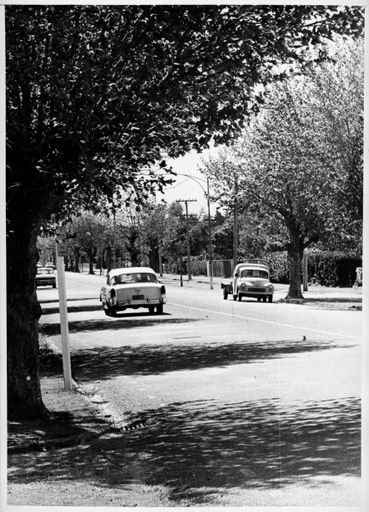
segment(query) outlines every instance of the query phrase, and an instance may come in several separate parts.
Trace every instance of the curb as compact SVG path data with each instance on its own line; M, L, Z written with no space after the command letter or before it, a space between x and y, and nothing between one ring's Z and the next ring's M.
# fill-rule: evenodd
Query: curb
M108 426L102 430L93 432L88 432L62 437L57 437L41 440L35 440L29 443L11 445L7 447L8 454L18 454L38 451L38 452L70 447L80 445L95 440L104 435L110 433L116 433L134 430L140 427L142 422L138 421L134 421L127 423L123 417L115 418L109 413L110 419L105 420ZM90 404L91 408L96 413L97 408L102 412L106 412L105 407L106 401L101 399L100 395L96 394L96 390L90 392L84 391L72 378L72 387L74 392L79 394Z
M308 302L323 302L346 303L362 303L362 299L360 298L356 298L348 297L350 298L338 297L310 297L312 298L294 299L288 299L282 298L278 300L278 302L291 303L298 303L300 304Z
M86 434L80 434L72 436L61 438L55 438L46 440L34 441L30 443L26 444L12 446L8 446L8 454L12 454L27 453L33 451L47 451L53 449L64 448L79 445L92 440L100 437L108 432L112 430L116 430L116 428L110 425L109 428L103 430L103 431Z
M282 298L277 301L283 303L291 303L302 304L310 302L318 302L341 303L355 303L362 304L362 298L346 297L327 297L321 296L323 297L305 297L301 299L286 298Z

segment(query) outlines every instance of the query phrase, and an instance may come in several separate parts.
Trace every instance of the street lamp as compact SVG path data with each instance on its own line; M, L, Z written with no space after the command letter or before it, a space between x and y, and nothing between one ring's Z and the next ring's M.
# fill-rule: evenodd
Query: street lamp
M210 203L209 180L208 176L206 180L183 173L177 173L177 175L184 176L193 180L201 187L207 200L208 220L208 225L209 247L209 261L210 285L210 289L213 289L213 268L212 241L211 224ZM199 181L206 182L207 186L207 191Z

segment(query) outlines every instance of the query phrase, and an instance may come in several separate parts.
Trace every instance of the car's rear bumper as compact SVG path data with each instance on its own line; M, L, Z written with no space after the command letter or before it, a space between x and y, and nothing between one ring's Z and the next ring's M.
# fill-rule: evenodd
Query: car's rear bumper
M160 299L154 299L134 300L130 299L123 301L118 301L115 306L116 306L118 311L120 309L131 308L156 306L164 303L164 299L158 298Z
M36 286L46 286L50 285L52 286L56 286L56 279L41 279L43 280L36 279Z
M108 300L107 302L103 300L103 307L106 309L113 307L118 311L121 311L128 308L148 308L166 303L166 299L162 297L155 299L149 299L137 300L127 299L123 301L118 301Z
M239 296L240 295L244 297L259 298L274 296L272 292L263 293L247 292L239 292Z

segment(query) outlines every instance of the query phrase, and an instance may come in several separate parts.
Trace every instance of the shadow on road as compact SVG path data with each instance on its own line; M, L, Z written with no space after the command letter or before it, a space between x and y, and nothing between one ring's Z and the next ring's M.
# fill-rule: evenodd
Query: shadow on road
M67 303L77 301L96 300L98 299L98 295L90 297L83 297L69 298L67 299ZM58 304L58 298L56 297L57 298L39 300L39 303L42 308L43 303L44 304L54 303Z
M83 312L101 311L102 313L102 306L100 305L83 305L79 306L68 306L68 313ZM58 314L60 310L59 307L49 307L47 308L43 308L42 311L42 316L43 316L51 314Z
M348 398L343 400L309 401L284 409L276 399L223 404L216 401L199 401L173 404L159 409L146 411L140 418L149 424L144 429L101 439L87 446L80 446L65 450L20 455L12 457L11 482L29 483L41 480L47 468L52 468L52 480L92 481L107 489L107 506L109 489L122 488L130 484L162 485L168 490L174 505L186 502L194 505L203 504L229 489L258 489L266 490L292 484L316 484L315 477L320 477L320 485L333 476L360 476L360 403L358 399Z
M202 368L217 367L246 363L251 363L261 360L284 357L292 354L337 348L337 344L321 341L286 341L266 341L262 343L196 344L176 344L109 347L104 346L91 349L72 351L72 361L73 377L80 382L108 379L122 375L149 375L181 370L197 370ZM41 349L40 353L41 371L47 375L54 375L61 369L61 355L57 355L46 349ZM349 347L341 344L340 348Z
M107 317L102 319L84 320L70 320L68 323L70 333L84 332L90 331L111 330L130 329L138 327L144 327L151 326L165 322L166 325L171 324L179 324L183 323L201 321L201 319L187 318L175 318L170 315L165 313L161 315L155 314L150 314L146 311L141 313L125 313L113 319ZM39 327L41 333L51 336L60 334L60 323L50 323L48 324L41 324ZM101 307L97 309L101 310Z

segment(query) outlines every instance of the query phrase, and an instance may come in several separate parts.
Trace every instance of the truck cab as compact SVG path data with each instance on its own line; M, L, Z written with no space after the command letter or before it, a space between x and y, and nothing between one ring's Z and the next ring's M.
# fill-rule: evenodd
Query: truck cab
M223 291L223 296L224 300L228 300L228 295L232 295L234 300L241 301L243 297L248 297L255 298L259 301L268 302L273 302L274 287L270 281L270 274L269 267L266 261L261 259L251 259L237 265L234 269L232 279L227 281L225 280L220 284Z

